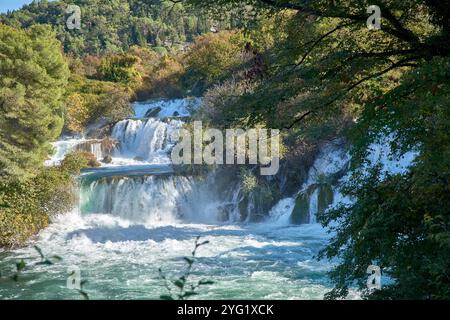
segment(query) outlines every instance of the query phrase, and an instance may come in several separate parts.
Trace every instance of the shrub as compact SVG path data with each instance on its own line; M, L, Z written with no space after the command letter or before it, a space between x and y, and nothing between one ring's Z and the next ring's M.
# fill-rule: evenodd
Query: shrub
M244 38L241 33L229 32L222 32L216 34L212 33L197 37L193 45L184 58L186 69L187 71L183 78L184 84L195 91L194 94L201 93L206 89L215 83L226 78L231 74L233 69L242 63L242 54L245 44Z
M72 132L77 133L83 133L88 121L90 116L89 114L89 110L82 96L77 93L75 93L68 96L66 100L66 120L65 125L66 129Z
M159 63L155 68L153 72L145 78L141 87L136 90L136 97L140 100L144 100L154 98L159 98L163 97L170 98L174 98L183 97L184 91L180 83L180 80L185 71L183 66L176 58L166 55L161 58Z
M132 84L140 81L141 75L136 71L135 65L138 61L137 57L130 55L115 55L104 58L101 63L97 70L97 76L99 80L117 82L121 82L127 84Z
M99 167L100 165L96 158L94 154L84 151L75 151L66 155L65 159L61 163L62 170L63 170L73 175L79 174L80 170L86 168Z
M0 182L0 247L15 247L24 245L29 238L48 225L50 218L54 215L69 211L75 207L77 200L75 191L75 182L70 172L66 170L69 167L54 167L52 168L44 168L36 177L25 180L4 180Z

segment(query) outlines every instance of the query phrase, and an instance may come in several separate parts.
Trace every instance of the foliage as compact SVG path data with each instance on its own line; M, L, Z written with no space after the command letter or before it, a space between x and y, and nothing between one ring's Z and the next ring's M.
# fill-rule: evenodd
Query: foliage
M100 165L93 154L86 152L77 151L68 154L62 162L60 166L41 169L38 175L32 178L23 180L2 180L0 183L0 247L14 247L22 245L33 235L48 225L50 217L65 212L69 211L77 205L78 200L76 196L76 184L75 177L79 174L81 169L91 167L97 167Z
M338 264L330 274L335 287L328 298L345 298L349 287L357 283L361 289L365 288L367 265L377 263L394 282L379 291L363 293L366 298L400 299L405 298L431 299L448 298L449 291L448 264L449 259L448 222L448 146L448 79L450 44L449 8L445 1L376 1L381 8L382 26L380 31L369 30L366 26L368 6L375 3L356 1L335 2L325 1L278 1L264 0L238 1L212 0L207 2L190 0L191 4L215 12L252 5L257 14L249 19L255 22L250 30L254 35L261 29L264 16L274 17L281 14L280 37L268 42L267 50L263 52L268 71L263 80L251 79L249 89L240 89L242 82L228 79L229 91L215 88L205 96L214 98L205 104L208 108L204 114L218 120L224 115L225 121L249 127L258 125L285 130L292 149L299 143L308 145L321 143L337 136L348 134L354 147L352 151L354 172L364 172L367 147L377 138L393 135L392 158L415 148L419 155L408 173L400 175L385 175L375 168L365 175L357 174L346 188L346 193L354 199L354 203L321 215L321 222L335 231L335 235L320 257L340 258Z
M136 96L141 100L164 97L169 98L177 98L182 97L185 91L180 82L180 80L185 71L184 67L177 57L167 55L163 55L151 72L144 76L143 85L136 90Z
M60 44L54 37L53 33L47 26L34 26L26 30L19 30L0 25L0 96L0 178L24 178L32 176L41 165L48 155L50 148L48 142L59 136L63 123L62 113L63 109L63 96L69 73L67 65L60 48Z
M185 257L183 258L187 265L186 270L182 276L175 280L169 280L163 273L161 269L159 269L159 273L161 278L164 282L164 286L167 290L168 294L159 296L163 300L185 300L193 296L198 295L198 293L196 290L203 286L213 284L214 282L206 279L202 279L196 282L190 282L189 279L192 274L192 268L196 261L196 255L198 248L209 243L209 241L205 241L199 242L200 238L198 235L195 240L194 248L192 252L190 257Z
M198 10L191 11L180 3L176 4L170 1L120 0L71 0L45 1L34 1L20 10L0 15L0 22L9 25L19 28L26 28L34 24L50 24L56 32L58 37L63 44L65 52L76 56L120 53L128 50L132 45L162 47L171 47L176 44L192 40L194 36L207 32L213 23ZM70 16L65 12L69 4L78 5L81 9L81 30L70 30L66 28L66 19Z
M70 79L68 90L69 95L66 99L66 129L73 132L82 132L87 125L103 118L110 122L114 122L129 116L132 111L129 103L131 96L130 90L121 84L105 81L89 79L80 75L73 74Z
M251 192L255 190L258 184L256 176L252 174L253 173L249 170L242 168L240 174L243 186L242 191L246 194L250 193Z
M79 133L83 133L90 117L88 107L85 102L82 96L77 93L73 93L68 96L66 100L66 105L65 126L69 131Z
M116 82L131 83L139 81L140 75L137 71L134 66L138 62L137 58L131 55L115 55L103 58L101 63L97 70L97 74L99 78L99 80Z
M238 66L242 61L242 52L245 44L244 39L241 33L227 32L211 33L196 38L195 41L184 58L187 71L183 78L186 87L193 88L196 92L201 93L207 88L213 84L228 77L232 69Z
M96 158L94 154L84 151L73 151L65 156L64 160L61 162L61 166L66 170L75 174L79 174L80 170L86 168L99 167L100 165Z
M0 183L0 247L14 247L22 245L33 235L48 225L50 216L67 211L76 206L77 200L75 193L75 182L72 177L75 173L74 166L64 165L60 167L48 168L41 170L39 174L33 178L22 180L2 180Z
M346 187L346 194L359 200L353 204L341 207L320 218L327 226L336 218L343 222L330 244L322 254L330 257L339 256L343 262L330 274L337 287L329 294L331 298L345 296L351 281L357 280L360 287L365 287L362 278L368 265L374 262L381 267L385 274L394 280L392 284L384 285L380 291L364 293L370 298L423 299L448 299L450 295L450 280L448 275L450 256L450 221L448 192L450 179L448 165L450 161L449 110L446 102L450 91L448 70L450 65L448 58L435 60L423 64L415 71L405 75L401 85L387 95L375 105L369 105L363 115L360 125L355 128L355 158L360 160L366 168L371 165L365 160L367 145L384 134L392 134L396 137L391 145L394 158L401 156L404 152L419 146L419 154L408 173L385 176L379 165L373 166L368 175L355 168L354 178ZM356 138L362 128L378 134ZM342 250L342 245L348 249Z

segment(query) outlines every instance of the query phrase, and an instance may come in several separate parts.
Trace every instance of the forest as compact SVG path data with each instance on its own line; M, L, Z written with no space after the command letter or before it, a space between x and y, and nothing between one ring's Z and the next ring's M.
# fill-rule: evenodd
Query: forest
M271 179L260 175L253 164L240 168L225 168L226 176L242 185L242 197L238 205L242 220L261 221L280 200L287 196L295 198L290 223L300 225L308 221L304 209L307 196L295 193L307 180L309 171L323 148L331 141L339 141L351 157L346 170L316 183L325 192L319 194L317 220L331 235L313 259L335 261L327 274L333 286L323 296L328 299L343 299L356 287L363 299L450 299L450 189L450 107L450 3L445 0L310 1L294 0L75 0L35 1L21 9L0 14L0 246L8 250L26 246L33 237L51 224L54 216L77 206L77 177L83 169L99 167L101 163L90 152L70 152L58 166L43 166L55 151L51 144L63 135L107 139L118 122L133 115L132 104L155 99L189 99L202 96L202 104L191 117L211 128L279 128L282 146L280 174ZM389 159L399 159L413 151L415 155L407 171L385 173L382 164L368 160L371 146L378 143L389 146ZM368 290L366 268L373 264L379 265L390 280L379 290ZM81 7L81 29L69 30L66 26L68 4ZM348 177L342 187L342 195L355 200L328 207L334 201L331 189L344 175ZM379 6L381 14L380 29L368 27L371 14L366 9L372 5ZM206 175L217 168L202 166L196 173ZM250 220L249 201L254 214Z

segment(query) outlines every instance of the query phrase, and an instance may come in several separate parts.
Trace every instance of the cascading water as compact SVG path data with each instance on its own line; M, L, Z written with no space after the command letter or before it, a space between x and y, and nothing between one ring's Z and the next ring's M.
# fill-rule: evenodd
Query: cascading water
M179 120L172 120L162 121L159 119L152 118L145 120L136 120L130 119L121 121L115 125L111 136L119 141L119 145L114 154L115 157L134 159L138 159L150 163L169 163L170 161L168 154L175 141L171 141L172 132L182 126L183 122Z
M24 290L15 285L0 288L0 298L78 298L78 293L65 287L68 266L75 265L80 268L83 279L89 280L85 288L91 298L106 299L127 299L156 298L166 293L158 273L158 267L170 274L178 274L185 268L182 257L192 252L193 240L197 235L211 242L198 251L198 260L195 265L193 279L212 278L216 283L201 291L198 298L219 299L244 299L285 298L320 299L329 288L326 272L330 266L325 262L317 262L314 257L327 241L329 236L318 224L293 225L290 217L295 204L295 198L284 199L272 209L271 216L266 222L242 224L239 210L240 190L234 185L225 193L217 187L214 173L203 179L174 174L170 169L169 151L174 142L170 140L170 132L182 125L181 119L162 119L167 115L187 116L193 101L171 100L135 104L136 116L140 118L151 111L154 117L147 119L126 119L116 124L111 136L119 142L113 152L113 162L98 169L87 170L80 178L80 209L54 218L52 224L40 233L34 242L47 254L61 256L63 260L53 266L50 273L44 265L27 272ZM20 257L37 256L31 246L15 251L4 260L5 265ZM62 159L65 153L75 147L75 142L59 143L58 159ZM313 178L303 186L314 185Z
M349 203L353 200L343 196L340 189L343 184L351 178L351 174L349 170L350 155L342 140L338 140L324 146L309 171L307 180L297 194L292 197L285 198L279 201L269 214L268 221L277 225L288 225L294 222L299 223L316 223L316 215L320 212L324 212L328 209L342 203ZM382 164L382 176L387 173L393 174L405 172L418 154L414 151L407 152L399 159L392 158L389 144L392 142L392 136L382 138L379 142L371 144L368 151L367 162L372 165L378 164ZM367 172L369 168L367 165L363 170Z

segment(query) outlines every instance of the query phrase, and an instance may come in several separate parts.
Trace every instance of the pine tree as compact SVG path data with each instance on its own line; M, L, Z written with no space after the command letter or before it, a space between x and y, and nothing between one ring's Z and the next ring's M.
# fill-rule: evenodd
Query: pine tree
M51 150L49 142L60 135L63 124L63 105L62 100L69 73L68 67L62 52L60 43L56 40L55 35L48 26L40 25L33 26L26 30L19 30L0 24L0 169L0 178L13 177L22 178L32 175L35 169L40 167Z

